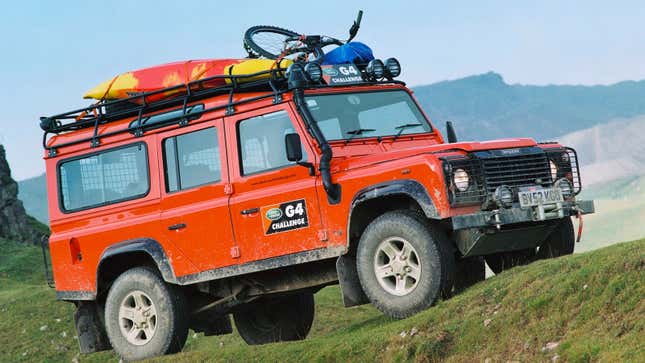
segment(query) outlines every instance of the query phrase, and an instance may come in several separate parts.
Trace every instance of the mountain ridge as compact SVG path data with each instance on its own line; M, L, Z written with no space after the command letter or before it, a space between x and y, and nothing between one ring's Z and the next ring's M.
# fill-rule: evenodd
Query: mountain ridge
M645 114L645 80L635 81L628 80L609 85L548 85L542 86L506 83L500 74L493 72L483 73L454 80L443 81L428 85L412 87L416 96L423 109L428 113L435 125L443 129L445 121L453 121L459 138L463 140L488 139L523 136L530 136L539 141L552 138L621 118L629 118Z
M3 145L0 144L0 238L4 238L11 239L25 243L34 244L39 243L42 236L48 233L47 228L34 219L26 213L23 203L18 197L19 184L12 178L10 168L6 159L6 153Z

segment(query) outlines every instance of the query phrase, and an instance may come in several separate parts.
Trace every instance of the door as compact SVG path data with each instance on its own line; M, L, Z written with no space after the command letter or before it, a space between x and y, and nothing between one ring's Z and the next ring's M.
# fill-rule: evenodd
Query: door
M197 272L235 264L236 260L232 254L234 239L228 206L228 185L229 180L225 147L225 135L221 119L177 129L158 135L158 139L163 155L160 161L160 169L163 173L164 187L162 191L162 225L169 240L196 266Z
M256 112L232 116L225 119L233 193L230 200L230 210L241 255L240 263L253 261L325 247L325 235L321 221L318 197L316 191L316 177L311 175L308 168L286 160L285 135L291 133L298 133L303 141L303 161L315 162L315 154L308 143L294 113L288 105L279 105L263 109L261 114Z

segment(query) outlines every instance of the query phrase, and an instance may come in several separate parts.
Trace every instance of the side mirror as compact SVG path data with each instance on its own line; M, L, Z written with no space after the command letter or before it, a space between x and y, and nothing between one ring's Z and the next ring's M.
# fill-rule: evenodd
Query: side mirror
M303 157L302 146L300 136L296 133L285 134L285 147L287 160L291 162L297 162L301 161Z
M457 138L453 125L451 121L447 121L446 123L447 137L449 143L453 143L457 142Z

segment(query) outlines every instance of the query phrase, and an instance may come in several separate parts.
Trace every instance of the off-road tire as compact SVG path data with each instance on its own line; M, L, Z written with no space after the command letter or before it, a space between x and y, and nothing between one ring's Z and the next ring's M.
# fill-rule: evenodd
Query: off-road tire
M454 293L458 293L468 288L477 283L485 280L485 263L484 258L480 256L463 258L456 261L456 269L454 283Z
M125 361L135 361L161 355L179 352L185 344L188 332L188 322L185 305L185 297L178 287L165 283L156 271L147 267L135 267L121 274L114 282L108 292L105 309L105 321L107 334L111 344L117 354ZM122 301L133 291L143 291L155 305L157 319L155 332L151 340L145 344L137 346L128 342L121 332L119 324L119 311Z
M433 232L437 242L442 258L441 291L441 298L448 299L453 296L453 287L456 276L456 249L443 230L437 227ZM428 220L424 214L420 211L412 210L401 210L400 213L403 213L416 219L422 224L427 226Z
M514 267L528 264L536 259L536 249L533 248L514 251L501 252L485 256L485 260L491 270L496 274Z
M452 286L452 281L446 281L454 276L454 253L448 249L449 241L441 230L429 227L423 216L411 211L391 211L378 217L370 223L361 236L357 249L356 261L359 278L362 288L373 305L387 316L399 319L405 318L421 311L433 305L441 295L442 289L447 286ZM415 250L421 266L421 275L414 290L403 296L394 295L384 289L378 281L374 268L374 262L378 247L383 241L392 237L402 238L410 243Z
M315 312L315 306L313 293L305 292L280 297L263 299L257 302L249 304L233 313L235 324L240 335L248 345L258 345L286 341L302 340L306 338L311 328Z
M540 246L537 253L537 259L547 259L572 254L574 250L575 242L575 236L573 224L570 217L565 217L559 224L549 235L545 241Z

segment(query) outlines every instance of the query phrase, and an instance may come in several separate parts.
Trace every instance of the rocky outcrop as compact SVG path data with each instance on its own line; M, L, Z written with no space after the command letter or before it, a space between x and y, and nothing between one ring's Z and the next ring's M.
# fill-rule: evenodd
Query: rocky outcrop
M18 198L18 185L11 176L11 171L6 159L6 155L4 147L0 144L0 238L4 238L21 242L34 244L39 243L41 236L47 231L40 223L33 218L27 215L22 203Z

